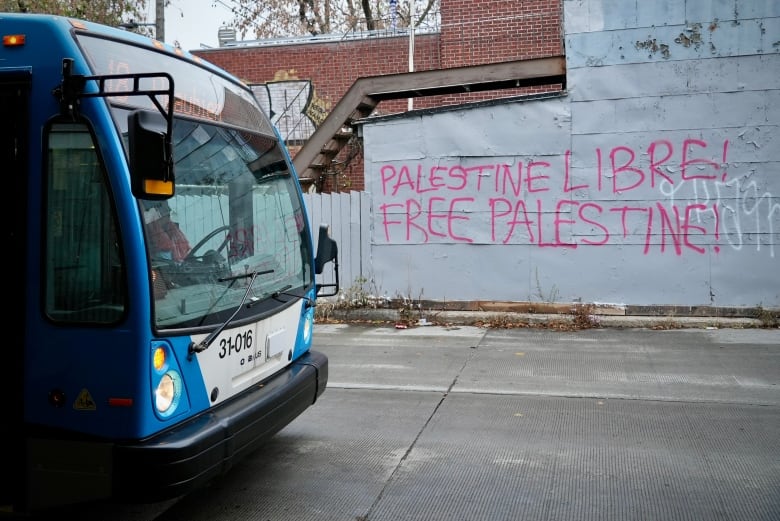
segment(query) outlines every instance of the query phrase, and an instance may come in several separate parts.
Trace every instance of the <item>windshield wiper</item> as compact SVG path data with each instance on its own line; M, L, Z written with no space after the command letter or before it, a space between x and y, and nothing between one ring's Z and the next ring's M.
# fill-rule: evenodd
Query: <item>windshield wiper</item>
M222 324L199 343L191 342L188 351L189 359L195 353L199 353L206 350L219 335L232 321L240 311L247 299L252 289L254 281L257 276L265 274L271 273L275 270L266 270L262 271L255 271L239 275L225 277L218 280L222 282L230 280L232 285L238 279L251 277L241 301L229 318ZM209 313L216 303L209 309Z
M270 297L281 302L285 302L279 299L279 296L283 295L287 295L294 296L296 295L291 295L287 293L284 292L292 287L293 286L288 284L284 286L278 290L271 293Z
M271 269L269 270L257 271L236 275L231 275L226 277L222 277L217 279L219 282L232 281L238 280L238 279L251 277L253 279L258 275L262 275L272 273L275 271ZM251 288L251 281L250 286Z
M273 299L283 303L288 302L278 298L282 295L303 299L306 301L307 308L314 307L316 304L312 299L305 295L301 295L287 292L288 289L292 288L292 285L287 285L270 294L270 298L274 298ZM254 303L250 303L249 306L250 306Z

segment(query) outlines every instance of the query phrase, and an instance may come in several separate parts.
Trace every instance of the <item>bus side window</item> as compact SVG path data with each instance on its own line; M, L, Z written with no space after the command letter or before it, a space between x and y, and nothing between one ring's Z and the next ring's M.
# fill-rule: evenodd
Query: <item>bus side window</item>
M47 134L47 195L45 258L45 310L48 317L59 322L98 323L115 323L123 315L126 298L125 283L116 225L103 167L97 153L97 148L88 129L83 123L53 123Z

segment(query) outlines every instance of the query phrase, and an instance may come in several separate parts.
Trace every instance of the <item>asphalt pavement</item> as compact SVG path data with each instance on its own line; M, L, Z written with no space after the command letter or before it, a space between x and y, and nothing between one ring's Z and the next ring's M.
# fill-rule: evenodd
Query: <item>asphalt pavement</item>
M656 330L645 328L599 328L565 331L543 328L489 328L459 325L398 328L387 324L318 324L313 347L329 355L329 387L316 404L226 478L201 494L186 498L158 518L162 520L386 521L693 520L778 521L780 510L780 330L705 327Z
M780 521L780 329L745 327L599 327L564 330L547 327L494 328L459 324L397 326L392 323L318 323L313 347L329 356L329 386L316 403L255 453L205 489L173 503L142 510L134 506L74 515L80 519L183 521L553 521L561 520L624 521Z

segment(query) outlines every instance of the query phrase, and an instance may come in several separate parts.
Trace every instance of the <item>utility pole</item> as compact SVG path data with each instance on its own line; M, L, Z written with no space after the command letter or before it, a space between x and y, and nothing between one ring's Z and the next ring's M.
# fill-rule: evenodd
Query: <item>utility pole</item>
M155 0L155 39L161 42L165 42L165 27L164 6L165 0Z
M408 56L409 62L409 72L414 72L414 44L415 22L415 0L409 0L409 47ZM409 111L413 110L413 98L409 97L408 100L408 109Z

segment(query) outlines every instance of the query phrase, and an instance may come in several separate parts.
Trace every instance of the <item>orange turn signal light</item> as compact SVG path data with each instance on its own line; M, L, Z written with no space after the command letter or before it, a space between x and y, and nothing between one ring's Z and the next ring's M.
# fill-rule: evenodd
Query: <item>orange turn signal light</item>
M159 372L159 371L163 370L166 364L166 354L165 349L161 347L157 347L153 353L153 366L155 370Z
M24 34L12 34L10 35L3 35L3 45L8 47L24 46L26 38Z

